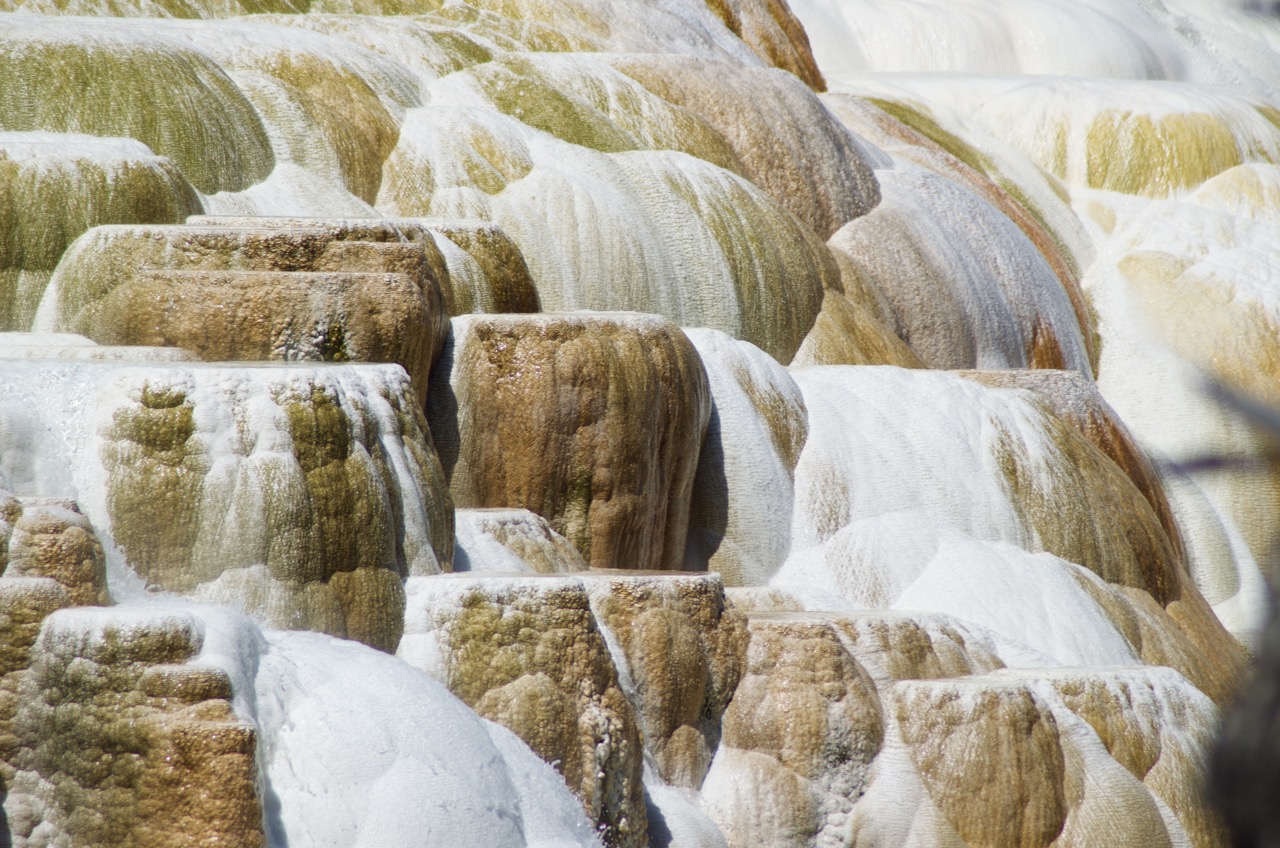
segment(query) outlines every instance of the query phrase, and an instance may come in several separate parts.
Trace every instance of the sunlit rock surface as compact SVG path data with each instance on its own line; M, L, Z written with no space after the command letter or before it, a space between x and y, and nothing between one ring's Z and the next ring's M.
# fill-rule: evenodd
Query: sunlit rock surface
M453 544L452 509L444 479L403 371L392 366L246 367L187 364L63 364L48 360L7 363L1 377L6 389L2 472L16 494L75 497L123 568L152 586L244 607L281 626L336 632L393 650L401 628L402 578L411 573L436 573L449 566ZM68 437L65 443L42 441L34 435L57 421Z
M833 249L843 252L864 275L875 281L889 301L903 338L928 366L935 368L1068 368L1088 372L1090 367L1079 321L1060 280L1031 241L993 206L952 181L910 166L878 171L883 197L876 210L842 227L829 241Z
M397 362L407 370L422 393L433 358L441 348L447 324L439 282L420 244L336 239L333 229L196 227L139 228L102 227L85 234L67 252L51 282L46 309L55 330L79 333L105 345L178 346L211 361L291 360Z
M19 704L10 729L17 742L11 781L7 781L6 814L19 844L99 844L178 845L224 841L247 846L266 845L261 802L256 785L256 728L233 713L231 681L224 671L191 662L201 651L204 636L197 620L179 613L87 609L56 612L47 619L31 651L30 669L18 689Z
M1280 23L1214 0L922 0L908 4L868 0L270 0L0 0L0 501L0 791L8 840L21 848L209 843L280 846L924 846L1226 846L1226 833L1200 791L1208 742L1236 690L1267 599L1261 568L1280 523L1273 446L1229 411L1275 402L1275 274ZM1201 393L1202 372L1219 381L1228 406Z
M430 273L437 279L446 311L450 316L474 312L540 312L537 292L519 248L499 226L489 221L397 218L337 218L305 216L263 216L206 215L189 217L187 223L194 226L261 227L290 230L319 228L328 232L335 241L410 242L420 247ZM347 248L339 245L331 248L342 261ZM424 296L432 297L429 287L424 282Z
M5 233L0 243L0 329L29 330L49 278L67 246L82 232L101 223L176 223L202 210L198 195L172 160L155 155L145 144L132 139L49 132L0 132L0 228ZM0 107L0 128L8 129L13 114Z
M607 845L627 846L648 844L641 775L643 750L635 713L624 695L604 638L593 614L586 587L577 577L457 576L434 579L414 579L409 582L405 635L398 654L410 664L432 674L479 714L511 729L545 760L556 764L567 785L580 797L591 819L599 824Z
M686 568L719 571L728 585L756 585L765 582L788 556L795 468L808 431L807 414L799 388L784 369L754 346L732 339L719 332L704 329L686 331L705 367L712 397L712 412L693 485L688 542L685 553Z
M595 567L677 570L683 562L697 454L707 428L711 405L706 374L694 347L679 329L658 317L633 314L550 313L526 316L464 316L453 320L453 338L433 376L427 411L455 503L462 507L522 507L543 516Z
M0 489L0 576L11 578L51 578L66 590L71 601L78 605L106 605L110 603L107 581L105 553L95 532L74 501L49 498L16 498Z
M455 512L456 533L453 571L554 573L587 571L588 563L566 538L554 530L546 519L526 509L460 509Z

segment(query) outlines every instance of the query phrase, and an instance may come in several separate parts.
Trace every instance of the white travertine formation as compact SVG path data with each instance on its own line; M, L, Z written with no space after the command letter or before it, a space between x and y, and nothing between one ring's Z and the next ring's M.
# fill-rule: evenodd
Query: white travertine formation
M1280 529L1274 450L1197 389L1198 368L1266 405L1277 393L1280 24L1209 0L90 0L0 0L0 642L0 845L158 848L203 843L368 848L399 845L865 848L1223 848L1228 834L1199 790L1219 708L1232 700L1264 600L1261 554ZM266 357L388 364L261 364Z
M401 625L396 601L403 575L447 570L453 548L452 505L420 411L409 400L407 376L395 365L259 366L182 363L108 363L35 360L7 362L0 374L0 472L16 494L75 498L103 540L114 573L139 575L148 585L248 609L279 626L309 628L349 635L394 651ZM37 434L55 425L64 436L55 442Z

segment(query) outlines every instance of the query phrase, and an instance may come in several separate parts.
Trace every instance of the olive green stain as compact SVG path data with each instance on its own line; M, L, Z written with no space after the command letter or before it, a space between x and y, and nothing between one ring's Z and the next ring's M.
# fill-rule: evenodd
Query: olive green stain
M208 468L201 444L193 438L195 432L194 411L182 390L146 383L137 402L115 411L102 448L102 459L108 473L108 507L113 537L134 569L151 584L179 591L191 589L209 575L196 575L187 569L198 534L203 480Z
M1197 186L1211 177L1243 163L1240 147L1229 126L1219 117L1206 113L1178 113L1156 118L1147 115L1108 109L1099 114L1089 127L1085 146L1087 184L1092 187L1136 195L1159 197Z
M558 89L534 62L521 57L507 57L473 69L471 73L494 105L502 112L565 141L606 153L640 149L644 147L641 141L620 128L604 113L583 99L570 96Z
M160 155L169 157L198 190L207 194L242 190L265 179L276 165L269 140L257 112L232 81L210 58L175 45L119 44L33 39L0 39L0 130L22 131L77 132L91 135L134 137Z
M25 331L29 328L52 272L69 244L90 227L110 223L178 223L204 210L195 191L174 165L163 160L95 160L91 158L16 161L7 157L0 144L0 331Z

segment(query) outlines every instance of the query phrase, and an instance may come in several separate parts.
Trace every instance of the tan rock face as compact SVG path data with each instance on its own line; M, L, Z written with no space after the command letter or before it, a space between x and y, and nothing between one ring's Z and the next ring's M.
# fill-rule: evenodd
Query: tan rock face
M173 846L216 843L255 846L266 845L256 784L254 728L231 713L231 683L225 672L188 663L199 651L203 640L195 621L184 614L85 610L67 611L49 617L33 650L31 670L22 683L13 731L18 744L5 812L19 844L61 843L91 846Z
M541 515L576 546L591 566L671 570L683 563L693 476L710 412L708 381L696 351L677 327L654 315L565 313L533 316L470 316L454 319L453 340L433 377L427 412L456 503L463 507L523 507Z
M57 299L56 328L85 335L102 344L181 346L208 360L306 359L324 361L395 361L406 368L420 393L447 330L434 244L395 242L392 227L351 232L337 227L203 227L102 227L89 232L69 249L52 282Z
M431 352L427 306L412 278L405 274L200 271L144 271L78 316L70 327L104 344L170 346L188 349L205 361L272 360L395 362L406 368L419 391L425 391Z
M56 610L74 605L66 589L50 578L20 578L0 576L0 780L6 788L10 786L16 771L16 761L24 742L15 734L14 719L20 703L19 691L31 662L31 651L45 619Z
M966 187L998 209L1022 230L1050 265L1072 302L1093 369L1096 373L1099 353L1096 318L1085 298L1081 284L1082 267L1093 256L1077 237L1074 252L1065 233L1055 230L1051 223L1071 223L1064 191L1050 201L1058 206L1057 210L1044 207L1045 191L1035 198L1028 193L1026 184L1019 184L1001 172L998 164L989 156L943 128L931 115L903 101L875 100L843 93L823 95L823 101L850 130L894 156L923 167ZM1052 193L1053 181L1045 184Z
M766 845L813 845L840 838L855 802L866 788L869 769L883 742L881 708L875 685L845 648L836 632L823 621L786 614L763 614L750 617L746 672L724 716L721 746L703 787L703 803L733 846Z
M1090 357L1076 309L1061 280L1030 238L1004 215L966 187L907 163L878 173L882 194L881 203L867 215L849 222L830 238L828 245L847 254L861 274L875 281L890 301L902 337L930 368L1063 368L1091 373Z
M988 673L1005 666L987 642L973 633L962 623L946 616L923 613L865 612L866 613L818 614L828 619L852 655L878 685L887 691L892 682L898 680L946 678Z
M1049 846L1063 829L1068 809L1062 792L1065 764L1056 721L1049 707L1020 683L999 686L980 678L976 681L898 682L891 691L890 708L927 792L956 831L970 846Z
M439 241L442 237L441 250L449 269L445 298L448 315L455 316L471 313L524 313L541 311L538 295L528 267L518 247L498 225L491 222L439 221L428 225ZM460 255L456 256L449 246L455 247Z
M1124 471L1139 490L1157 516L1178 558L1186 556L1181 535L1175 522L1163 487L1154 466L1115 412L1098 391L1096 384L1078 372L1038 369L1029 371L1015 370L960 372L962 376L992 387L1018 388L1030 391L1060 419L1076 428L1105 455Z
M825 90L825 81L811 53L808 37L803 26L791 11L785 0L706 0L707 6L762 59L774 67L789 71L816 91Z
M611 846L647 846L647 822L642 781L643 747L635 715L623 692L607 646L594 617L586 588L577 577L448 575L438 578L417 578L409 580L406 631L398 655L434 675L481 715L504 725L521 737L540 757L556 766Z
M193 216L187 220L190 225L248 228L301 229L323 228L339 241L410 242L420 246L433 276L437 278L447 314L453 316L478 312L540 312L539 298L528 267L518 246L498 224L490 221L411 218L358 219L283 217ZM326 251L331 255L341 248L336 244Z
M593 571L582 575L597 621L617 645L625 664L646 746L655 759L661 777L671 784L696 790L701 785L721 737L720 721L743 674L747 648L746 622L726 601L719 574L640 574L619 571Z
M774 70L751 68L678 56L626 56L611 58L611 64L663 98L692 112L725 137L742 166L741 173L825 239L846 223L870 211L880 200L879 186L871 167L871 158L859 140L827 111L815 95L793 76ZM780 113L794 116L785 122L774 119Z
M95 532L74 502L49 499L14 498L0 492L0 573L5 577L45 577L54 579L68 592L72 603L79 605L106 605L110 603L106 579L106 561L102 546Z
M906 368L923 368L924 364L912 349L899 338L869 309L838 291L828 290L824 293L823 305L812 328L791 363L794 368L815 365L893 365Z

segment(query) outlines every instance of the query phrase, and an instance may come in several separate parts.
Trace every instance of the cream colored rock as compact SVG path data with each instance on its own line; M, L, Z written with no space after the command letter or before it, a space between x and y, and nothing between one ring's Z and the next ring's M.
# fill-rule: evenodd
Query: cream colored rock
M156 155L143 143L128 139L108 139L67 133L0 132L0 231L6 234L0 245L0 329L29 330L52 273L66 247L85 230L103 223L175 223L202 209L198 195L172 161Z
M634 705L647 750L653 757L660 777L671 785L698 790L721 740L721 719L743 674L748 642L744 619L726 602L722 580L715 574L675 574L593 570L580 576L591 600L591 608L615 655L614 660Z
M57 612L46 621L32 650L32 665L20 688L20 702L12 727L18 745L4 809L17 846L46 844L168 846L222 843L250 846L266 845L262 807L256 787L255 726L232 714L232 685L225 671L188 662L201 650L203 633L193 617L179 613L86 609Z
M1234 167L1251 162L1268 163L1280 160L1280 128L1274 123L1277 112L1268 100L1217 86L1186 84L1172 86L1145 80L1111 81L1043 79L1024 86L1009 86L957 104L979 128L1004 140L1071 185L1155 198L1177 196Z
M881 708L875 685L845 648L836 632L824 622L785 614L761 614L750 617L746 672L723 718L723 738L702 788L703 805L734 847L755 845L790 846L845 844L851 810L867 786L872 765L883 740Z
M713 409L694 481L685 567L690 571L709 570L720 572L727 585L763 585L785 559L789 550L795 467L809 429L805 409L798 387L783 368L757 348L713 330L687 329L685 333L698 351L709 380Z
M781 362L790 362L820 309L823 289L838 285L838 271L818 237L759 188L729 170L688 153L656 148L608 122L597 128L594 102L586 117L557 103L571 82L587 75L569 59L541 57L553 84L546 93L539 84L527 108L532 126L517 119L521 76L507 73L491 95L475 75L453 75L432 85L432 102L407 114L399 145L388 159L378 206L388 214L495 220L521 248L544 309L632 310L660 314L681 325L713 327L756 344ZM597 59L601 72L669 110L676 108ZM568 125L538 129L538 115ZM589 92L609 105L610 86ZM651 131L645 111L635 116L641 130ZM665 135L681 135L681 124L666 126ZM494 96L507 102L507 113L493 106ZM615 128L601 140L590 133Z
M562 313L524 316L466 316L454 319L452 340L434 374L427 406L432 431L458 507L522 507L545 517L557 532L569 539L591 566L674 570L683 563L697 453L706 430L711 405L706 375L696 351L681 331L660 317L631 314Z
M648 845L642 772L643 746L635 715L622 689L605 640L593 614L587 590L578 577L565 575L449 575L409 580L405 632L398 655L438 679L479 714L511 729L544 760L554 764L611 847Z
M570 542L554 530L544 518L525 509L460 509L455 512L456 540L453 567L454 572L506 572L561 573L586 571L589 566Z
M188 351L176 348L99 345L86 337L78 334L39 332L0 333L0 359L44 359L90 361L177 362L196 361L197 357Z
M1023 395L986 388L952 375L881 367L820 367L792 371L809 411L810 436L797 466L793 550L822 543L853 522L864 518L890 520L895 514L929 514L950 527L976 537L1049 552L1092 569L1106 580L1143 589L1166 602L1179 592L1181 563L1150 505L1122 471L1078 432Z
M935 173L961 185L991 204L1022 230L1052 268L1071 301L1095 372L1098 354L1096 319L1080 286L1083 270L1095 256L1093 245L1069 203L1068 191L1057 179L1027 161L1019 161L1015 151L994 149L998 143L984 137L980 148L972 132L957 134L941 124L931 108L905 97L884 96L886 92L868 92L865 98L848 93L825 94L822 101L849 129L884 151L886 160L876 167L890 167L894 161L905 161Z
M792 76L773 69L750 68L678 56L626 55L609 58L611 64L655 93L698 116L726 139L741 165L740 172L825 239L849 221L869 212L880 200L879 186L872 170L872 153L823 106L812 91ZM777 120L778 115L788 115L787 121Z
M793 371L809 413L810 435L797 467L792 556L773 579L774 586L824 589L861 606L937 610L978 622L1067 664L1104 665L1145 660L1172 664L1217 701L1225 700L1243 670L1243 657L1195 586L1152 507L1126 473L1076 430L1023 393L989 389L952 375L883 368L815 368ZM993 605L982 599L994 592L1026 601ZM1076 639L1082 620L1095 622L1089 637ZM1062 626L1044 628L1044 621L1055 616ZM1134 618L1130 601L1148 611ZM930 416L945 408L946 424ZM1109 597L1119 590L1128 601ZM1208 664L1193 657L1214 657Z
M1182 828L1192 845L1205 847L1231 844L1224 824L1204 793L1203 781L1219 718L1218 709L1204 694L1168 668L1154 667L1083 672L1074 670L1046 671L1033 686L1048 698L1057 697L1066 708L1086 722L1099 737L1109 754L1143 784L1160 804L1159 809L1171 834Z

